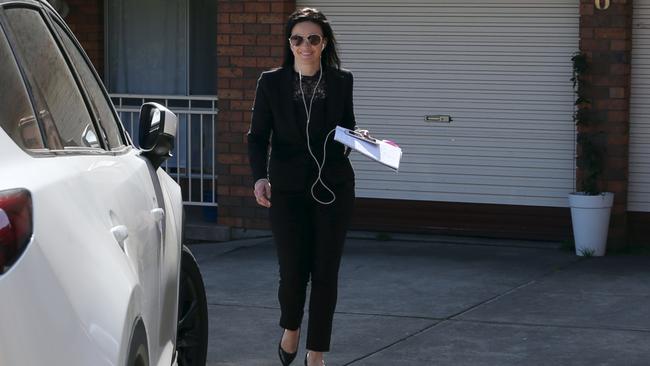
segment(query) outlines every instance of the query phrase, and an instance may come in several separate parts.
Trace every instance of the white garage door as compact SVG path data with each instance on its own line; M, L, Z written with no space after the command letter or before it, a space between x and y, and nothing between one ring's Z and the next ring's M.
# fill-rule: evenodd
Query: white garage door
M633 4L634 8L632 61L630 115L630 136L629 169L628 210L633 211L650 212L650 147L648 143L650 139L650 13L650 0L635 0Z
M574 189L575 163L575 130L572 118L574 98L571 87L571 55L578 50L579 2L574 0L409 0L399 1L377 0L298 0L298 7L311 6L322 10L331 22L339 41L343 66L353 71L355 78L355 108L358 125L370 129L372 134L398 142L405 151L400 171L396 174L358 155L353 157L357 178L357 194L361 197L567 207L567 194ZM450 115L452 123L426 122L425 116Z

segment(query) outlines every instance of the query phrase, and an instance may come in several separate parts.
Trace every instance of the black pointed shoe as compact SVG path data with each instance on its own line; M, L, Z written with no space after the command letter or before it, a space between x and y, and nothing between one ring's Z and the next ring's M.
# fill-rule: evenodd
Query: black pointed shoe
M278 354L281 362L283 366L287 366L291 364L295 358L298 352L290 353L287 352L282 349L282 339L284 334L283 330L281 337L278 347Z

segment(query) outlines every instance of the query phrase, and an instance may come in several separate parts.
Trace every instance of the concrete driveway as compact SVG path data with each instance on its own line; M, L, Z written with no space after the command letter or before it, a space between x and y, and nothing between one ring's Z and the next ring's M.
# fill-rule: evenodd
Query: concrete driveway
M446 237L422 237L406 236L383 241L359 238L348 239L341 269L339 299L335 317L332 352L326 356L327 366L349 365L362 366L472 365L650 365L650 256L610 256L598 258L580 258L549 243ZM209 366L239 365L243 366L278 365L277 346L281 333L276 291L278 282L275 250L270 237L192 246L205 280L210 314ZM302 365L305 344L302 338L300 353L293 365Z

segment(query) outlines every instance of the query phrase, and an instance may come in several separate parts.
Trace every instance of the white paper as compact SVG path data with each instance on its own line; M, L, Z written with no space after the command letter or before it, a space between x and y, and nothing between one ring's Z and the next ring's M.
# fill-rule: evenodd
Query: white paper
M350 134L350 130L337 125L336 129L334 139L339 142L364 155L372 159L397 171L398 170L402 154L402 150L397 146L393 145L382 140L377 139L375 143L368 142L355 136Z

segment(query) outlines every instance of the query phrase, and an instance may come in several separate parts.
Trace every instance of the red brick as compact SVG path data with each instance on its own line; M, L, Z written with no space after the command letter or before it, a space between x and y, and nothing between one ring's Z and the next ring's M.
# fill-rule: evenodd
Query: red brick
M232 165L231 167L230 165L230 170L231 174L236 175L240 175L247 176L251 175L251 171L249 166L247 165Z
M603 110L626 110L628 107L628 99L608 99L604 100L595 101L595 108Z
M584 39L580 41L581 46L581 50L596 51L608 51L609 49L609 42L603 40L591 39Z
M268 34L270 31L270 26L267 24L252 24L248 25L244 28L241 29L244 31L239 33L250 34L261 34L259 35Z
M259 15L258 19L259 23L266 24L284 24L285 22L285 18L283 14L265 14L263 15Z
M222 99L242 99L243 95L243 91L240 89L220 89L219 92L219 98ZM220 118L223 118L224 113L220 113ZM226 113L234 113L229 111L227 112L223 112Z
M280 57L284 55L285 49L286 46L273 46L272 48L271 46L270 56L276 57Z
M243 75L243 70L240 68L225 67L223 68L218 68L218 74L217 72L218 77L229 78L241 78Z
M629 46L631 42L626 40L612 40L610 43L610 49L614 51L623 51L630 50L632 46Z
M217 90L221 89L222 88L230 88L231 86L230 82L234 80L232 80L223 78L217 78ZM221 101L220 104L221 106Z
M232 36L231 37L231 44L233 45L237 45L248 46L252 44L256 44L256 35L234 35Z
M257 38L257 44L260 45L276 46L280 46L287 42L289 42L284 39L284 37L277 35L259 35Z
M226 12L219 12L217 16L217 23L220 24L225 24L230 23L230 14Z
M590 3L586 4L581 4L580 7L580 14L584 16L587 15L593 15L594 11L594 5L593 3Z
M258 60L258 67L264 67L268 68L277 67L281 65L282 63L282 58L278 57L268 57L270 58L266 58Z
M248 152L247 145L245 145L241 143L237 144L233 144L229 145L232 153L237 153L248 154Z
M231 61L232 66L243 67L255 67L257 62L257 58L253 57L233 57Z
M275 1L271 3L270 8L271 13L284 13L285 4L283 2L279 2Z
M233 196L246 197L253 196L253 191L252 187L235 186L230 188L232 197Z
M630 74L631 66L628 64L611 64L610 67L610 74L615 75L626 75Z
M258 20L258 16L255 14L246 13L242 13L240 14L232 14L230 15L230 19L231 23L241 23L245 24L252 23L256 23Z
M629 115L628 111L608 111L607 116L608 122L613 123L618 123L622 122L626 123L629 119Z
M242 89L247 89L246 82L248 80L244 79L234 79L236 80L231 80L231 88ZM256 81L255 84L256 86Z
M258 57L263 56L270 56L270 47L266 46L249 46L244 48L244 55L247 56L256 56Z
M244 8L243 3L239 2L234 2L230 1L226 2L220 1L218 4L217 9L217 13L240 13L244 11Z
M231 57L229 56L225 56L219 55L216 57L216 61L217 65L222 67L229 66L230 64Z
M249 2L245 4L244 8L244 12L249 13L266 13L270 12L270 6L268 3L256 2Z
M239 100L235 100L231 102L231 109L237 111L242 111L251 110L252 106L252 105L251 101Z
M243 164L248 162L247 158L245 155L241 154L218 154L217 159L218 162L222 164Z
M246 122L231 122L230 125L232 132L241 132L243 133L248 132L249 128L250 128L250 124ZM250 106L250 103L247 104Z
M275 35L280 35L284 37L285 35L285 25L283 24L272 24L270 27L270 34Z
M593 86L625 86L627 83L625 79L618 76L614 77L615 76L594 76L592 82Z
M628 34L625 28L596 28L594 31L594 38L599 39L617 39L621 40L626 39Z
M244 29L242 24L218 24L217 27L217 32L220 34L242 34Z

